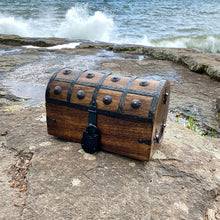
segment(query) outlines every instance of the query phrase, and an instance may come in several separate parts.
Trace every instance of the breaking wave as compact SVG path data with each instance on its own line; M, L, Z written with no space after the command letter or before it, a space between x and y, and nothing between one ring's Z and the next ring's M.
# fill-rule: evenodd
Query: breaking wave
M136 44L148 46L161 47L186 48L194 49L201 52L210 53L220 53L220 35L214 35L192 36L188 32L188 36L181 36L169 38L153 39L146 35L141 38L141 37L134 34L128 34L132 27L128 26L124 32L114 23L113 16L107 15L103 12L99 11L92 12L88 10L88 5L82 5L73 7L59 15L49 14L33 18L27 18L9 15L0 13L0 34L9 34L18 35L24 37L53 37L75 39L80 40L99 41L122 44Z
M185 48L194 49L201 52L206 53L220 53L220 35L215 35L213 36L208 36L188 37L179 37L166 39L154 40L151 41L152 46L159 47L164 47L181 48Z
M114 23L112 19L107 17L105 14L99 11L95 11L94 15L90 16L87 10L87 9L79 7L72 7L66 14L65 19L61 24L58 29L58 31L56 35L56 37L63 37L77 39L96 41L103 41L107 42L110 41L110 36L114 28Z
M138 39L131 39L124 37L124 38L120 40L120 39L116 40L115 43L124 44L132 44L148 46L157 47L179 48L184 48L193 49L200 52L207 53L220 53L220 35L200 36L195 37L187 36L182 37L182 36L178 37L162 39L153 40L149 40L147 36L145 35L142 39L136 40Z
M24 37L54 37L65 38L86 40L97 41L102 41L109 42L111 33L115 27L114 23L112 18L108 17L103 13L97 10L93 15L90 15L86 6L84 7L80 7L73 7L67 11L64 18L54 18L49 16L36 19L26 19L18 17L8 16L0 14L0 34L11 34L18 35Z

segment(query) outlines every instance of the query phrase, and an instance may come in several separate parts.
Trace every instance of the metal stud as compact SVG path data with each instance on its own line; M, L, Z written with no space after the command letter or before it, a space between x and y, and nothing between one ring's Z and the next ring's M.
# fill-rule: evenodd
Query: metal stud
M92 78L96 75L94 73L87 73L86 78Z
M138 99L134 99L133 101L132 99L131 106L132 108L137 109L141 106L141 101Z
M72 73L72 71L67 69L63 71L64 76L65 75L68 75Z
M167 91L167 87L165 90L164 99L163 103L166 104L169 94Z
M111 78L111 81L114 82L118 82L120 79L120 77L115 76Z
M107 95L103 98L103 102L105 105L109 105L112 101L112 100L111 96Z
M148 86L149 84L149 82L147 81L141 81L139 84L139 85L145 87L143 86Z
M140 143L144 143L144 140L141 138L139 138L138 141Z
M77 93L77 98L79 99L83 99L85 96L85 92L83 90L79 90Z
M62 89L60 86L55 86L54 90L54 94L59 95L61 93Z

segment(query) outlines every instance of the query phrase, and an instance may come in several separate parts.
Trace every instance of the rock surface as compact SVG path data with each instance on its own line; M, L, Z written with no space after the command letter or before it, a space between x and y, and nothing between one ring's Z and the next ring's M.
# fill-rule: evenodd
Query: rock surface
M202 66L207 60L207 65L219 68L219 55L206 55L182 49L149 48L144 51L137 46L116 46L108 44L97 44L85 43L81 44L75 49L48 50L47 48L29 48L19 47L35 42L44 41L49 45L55 45L70 42L66 40L48 39L19 39L22 43L12 47L9 42L1 45L1 40L6 38L1 36L0 41L0 90L0 184L1 188L0 197L0 219L153 219L157 220L164 219L220 219L220 143L218 138L205 138L179 124L176 115L180 114L180 119L187 121L187 116L196 117L197 122L201 124L202 128L219 135L219 122L217 112L217 100L220 94L220 83L211 79L207 74L207 68L195 67L200 74L190 71L190 65L181 66L176 64L181 59L189 63L193 60L200 60ZM84 68L105 71L111 71L116 74L140 75L144 77L156 79L168 79L171 83L170 117L174 122L169 119L162 144L149 162L142 162L106 152L100 152L94 155L86 154L78 143L68 142L47 135L46 124L46 112L43 104L45 87L52 73L58 69L67 66L79 69ZM16 38L16 36L11 36L7 38ZM26 104L32 104L32 100L36 106ZM23 100L17 97L28 98Z
M164 139L160 148L154 155L150 162L142 162L106 152L100 152L94 155L85 154L79 144L60 140L47 135L44 108L15 106L13 112L8 112L6 108L1 108L1 134L6 134L1 142L1 154L3 158L7 158L7 162L0 160L6 166L1 168L4 172L1 180L4 185L4 189L1 193L3 197L10 195L8 199L1 208L1 219L7 218L9 208L17 209L13 214L19 218L21 210L21 219L131 219L204 219L206 211L210 209L215 211L216 219L220 217L220 200L219 196L220 190L220 145L218 139L202 137L190 130L169 120ZM15 161L14 154L10 160L10 148L32 161L27 177L27 192L25 206L23 206L23 199L19 202L16 189L10 188L9 181L13 174L7 174L7 168Z

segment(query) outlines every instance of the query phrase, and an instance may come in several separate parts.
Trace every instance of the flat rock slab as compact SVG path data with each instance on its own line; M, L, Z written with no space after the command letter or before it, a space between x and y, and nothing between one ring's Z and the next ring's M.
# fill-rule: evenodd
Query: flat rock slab
M220 219L220 146L219 139L203 137L168 119L168 125L165 131L165 136L161 146L149 162L143 162L105 152L100 152L94 155L86 154L78 143L68 142L47 135L45 107L38 101L43 101L45 87L53 71L68 66L81 69L85 68L106 71L111 71L116 74L140 75L146 77L154 77L171 81L171 88L170 111L179 112L190 114L195 110L196 117L208 127L213 128L219 133L219 121L216 117L217 110L216 106L220 91L218 81L214 81L206 75L193 73L191 70L208 74L215 78L219 79L219 55L205 55L188 50L123 46L116 46L105 44L82 44L74 50L66 49L52 51L45 48L31 49L24 49L21 45L49 46L66 43L69 41L54 39L17 39L17 36L11 36L9 41L4 40L6 36L0 36L4 42L1 46L0 71L1 87L9 84L13 88L23 89L27 94L31 87L31 97L39 98L36 106L23 105L21 100L14 105L19 93L9 93L0 87L0 185L1 189L0 196L0 219L150 219L154 220L167 219ZM188 69L174 63L186 65Z
M150 162L143 162L105 152L100 152L94 155L86 154L78 143L68 142L47 135L46 130L45 112L44 108L34 107L24 107L20 105L10 112L5 108L1 108L1 134L6 134L4 147L10 156L9 149L13 149L31 159L31 164L27 177L27 186L26 203L20 217L22 203L17 203L18 207L17 218L26 219L199 219L203 219L208 209L219 215L220 200L219 196L220 190L220 147L218 139L205 138L169 120L164 139L160 148L154 155ZM2 216L7 216L7 210L11 207L6 204L1 210ZM13 194L15 189L10 188L8 181L4 180L5 184ZM8 190L3 190L3 197L8 195ZM10 166L1 160L1 165Z
M13 182L11 174L10 175L11 166L17 162L17 152L10 150L6 148L6 140L4 136L0 136L0 190L0 219L20 219L23 211L23 205L25 201L25 195L24 195L17 190L11 187Z

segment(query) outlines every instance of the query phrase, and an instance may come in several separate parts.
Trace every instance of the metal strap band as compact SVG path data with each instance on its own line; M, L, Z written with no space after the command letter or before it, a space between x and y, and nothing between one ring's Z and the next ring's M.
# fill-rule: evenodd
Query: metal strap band
M157 103L158 103L159 96L162 89L166 81L165 80L161 80L158 86L157 87L157 88L154 94L153 99L151 103L150 112L149 110L148 118L153 119Z
M50 88L52 83L55 79L57 75L61 70L66 69L64 68L63 68L58 71L54 73L49 82L47 86L45 95L46 97L45 96L46 102L49 97Z
M120 113L122 112L126 96L130 87L133 82L137 77L138 76L132 76L126 85L121 97L119 104L118 111L116 112Z
M139 90L128 89L127 93L135 94L143 96L147 96L152 97L154 96L154 93L152 92L143 91ZM113 86L105 85L101 85L101 87L100 88L109 90L114 91L123 92L124 90L124 88ZM96 87L97 84L96 83L84 82L79 82L79 81L74 84L79 85L81 85L91 87ZM72 82L72 81L68 79L60 78L59 79L58 77L53 80L55 81L70 83Z
M119 113L106 110L101 109L97 109L96 113L110 117L115 118L121 119L126 121L130 121L140 123L145 122L143 123L149 122L150 124L151 120L151 119L144 117L142 117L134 115L121 114ZM47 103L50 103L56 105L65 106L71 108L78 109L84 111L88 111L88 106L85 106L73 103L68 103L65 101L49 98L48 97Z
M111 73L107 73L105 74L104 74L102 78L101 78L97 84L97 85L93 94L92 101L96 101L97 96L100 88L105 79L110 75L111 75Z
M90 103L88 111L89 111L89 123L87 124L91 124L96 125L96 116L97 106L96 99L100 88L102 84L107 77L107 76L111 75L111 73L107 73L105 74L104 74L102 78L101 78L97 84L93 94L92 99Z
M77 76L76 74L75 76L71 83L70 87L68 91L67 98L67 102L70 102L71 97L73 88L76 82L81 75L83 73L87 71L88 70L81 70L78 74L77 72Z

